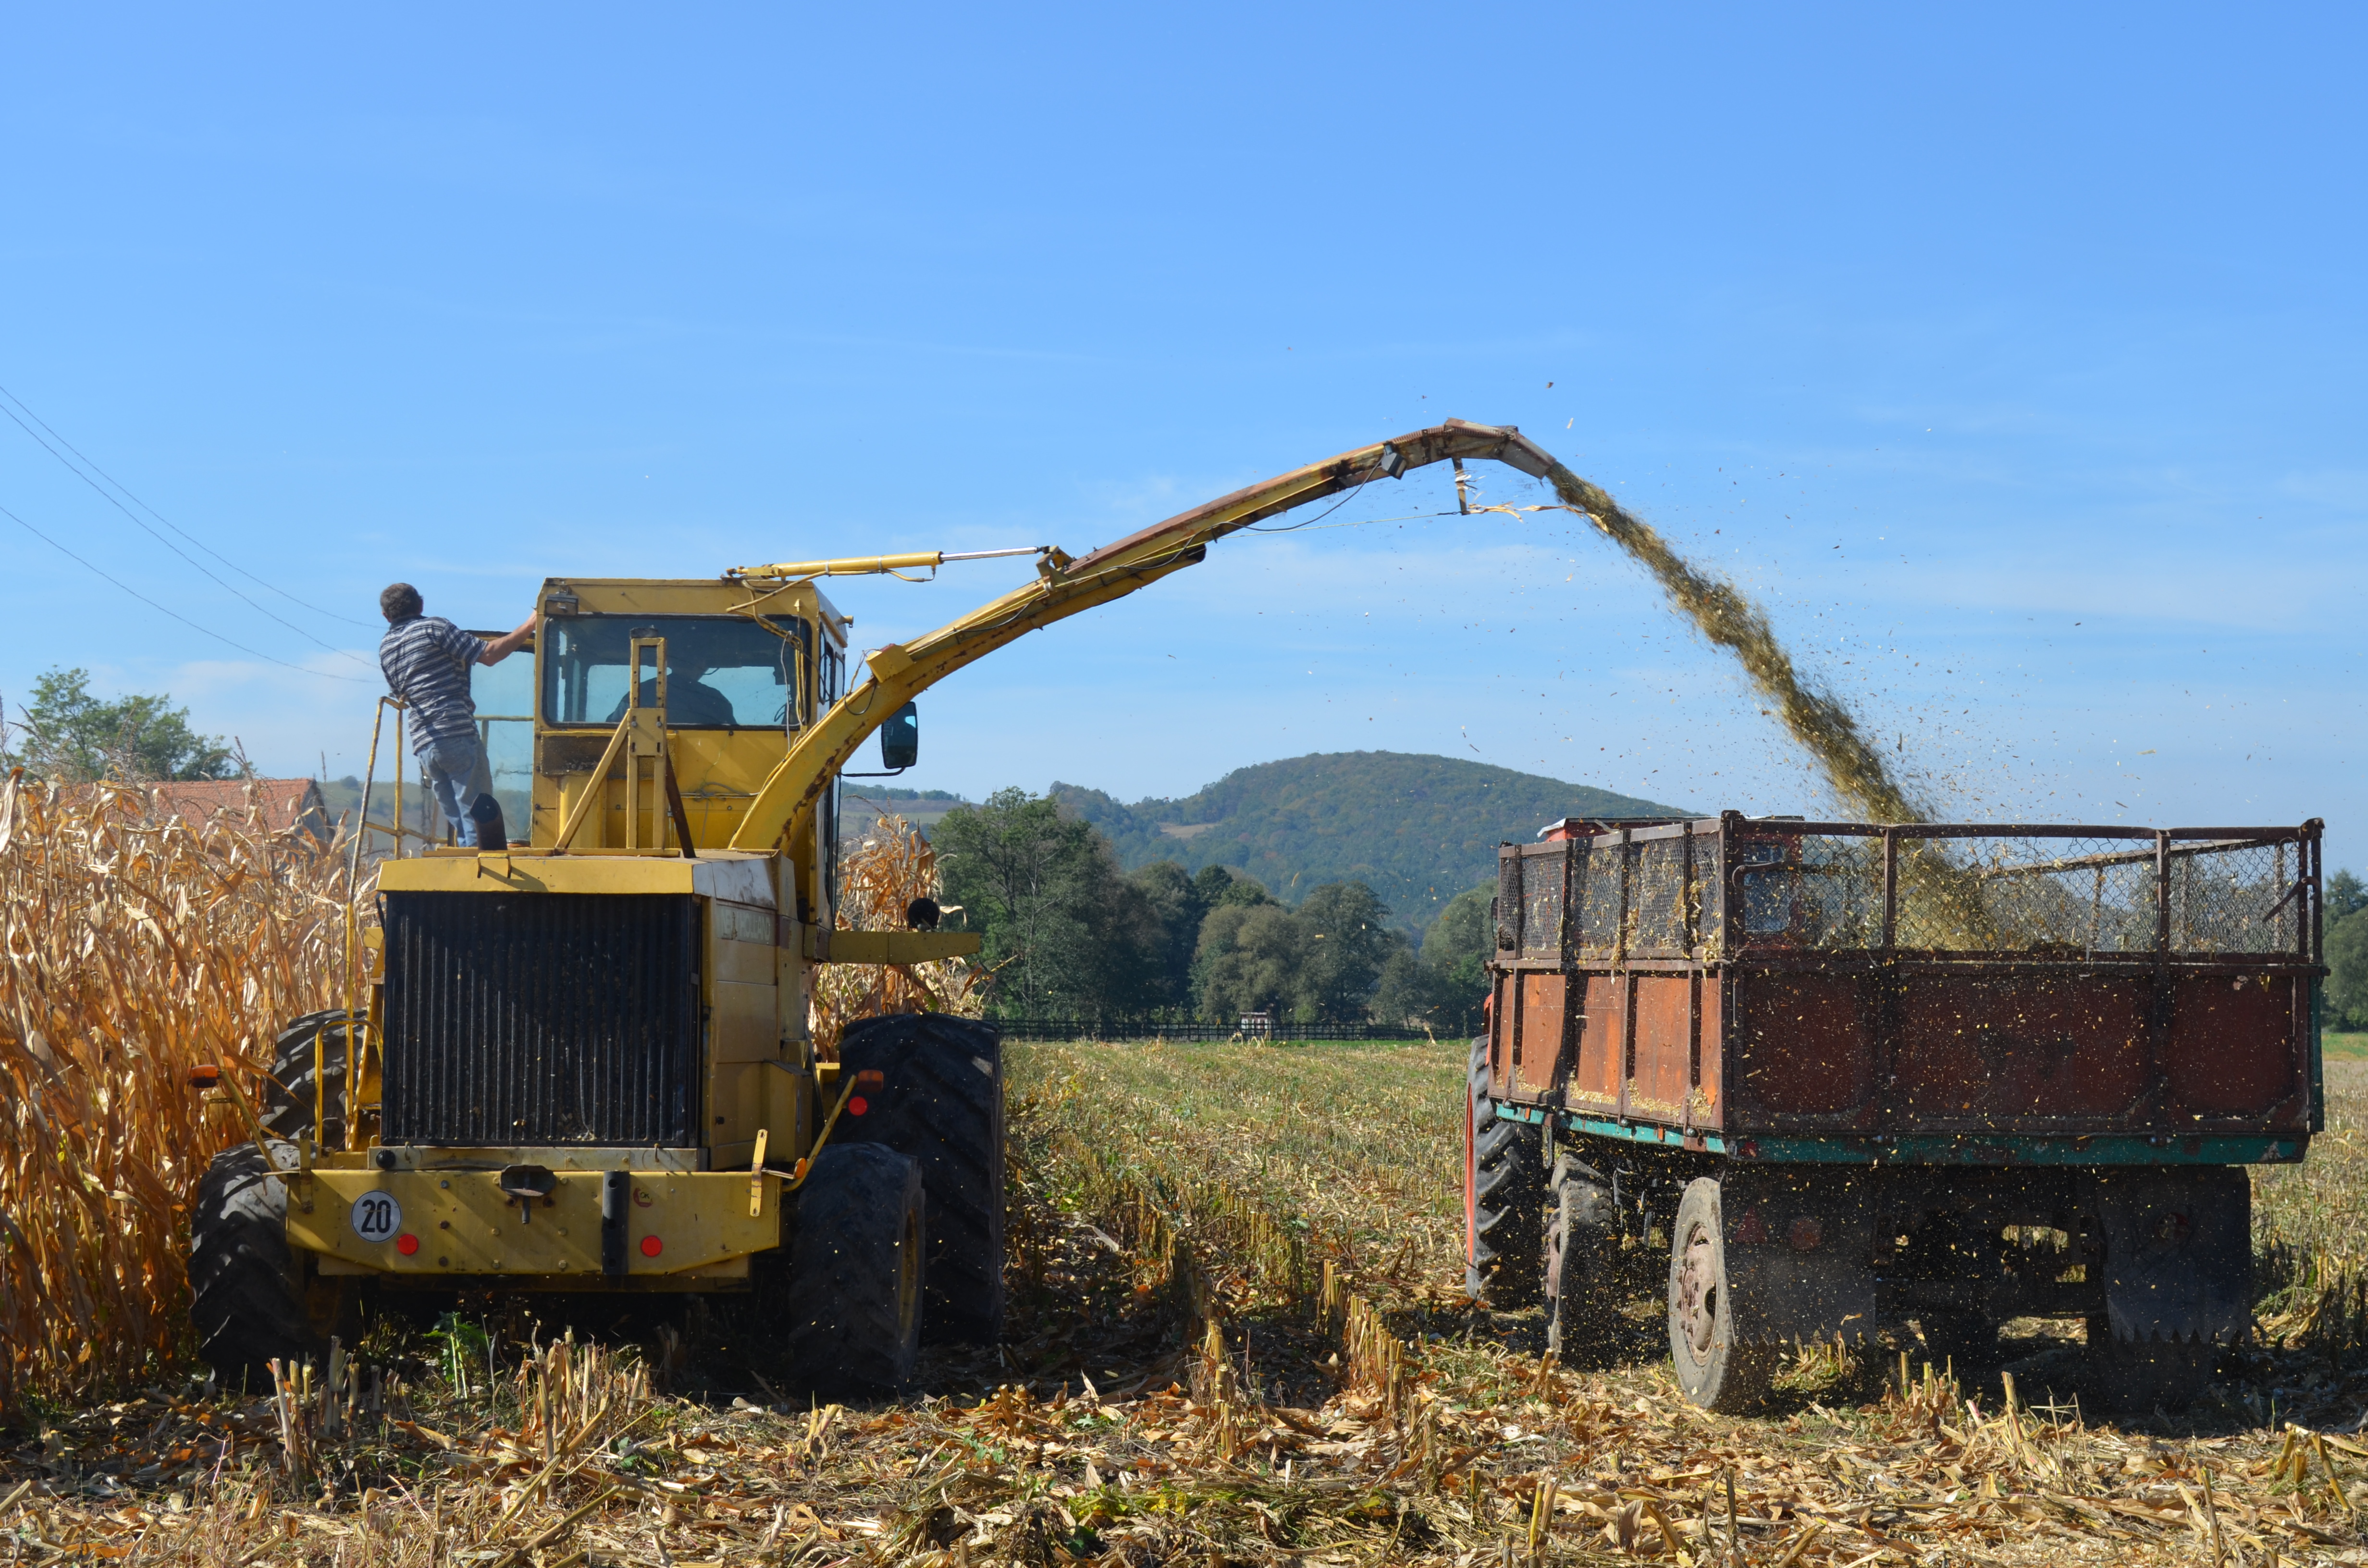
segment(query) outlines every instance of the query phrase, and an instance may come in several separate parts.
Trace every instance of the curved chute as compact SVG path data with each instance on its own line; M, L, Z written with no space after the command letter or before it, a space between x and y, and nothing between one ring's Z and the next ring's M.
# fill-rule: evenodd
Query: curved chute
M1039 562L1039 579L907 643L887 645L867 655L868 672L848 695L803 732L760 789L729 846L743 851L770 851L807 823L823 791L869 735L904 705L943 677L1032 631L1125 596L1202 560L1210 541L1307 503L1444 460L1495 460L1542 479L1557 466L1551 456L1515 429L1453 421L1360 448L1240 490L1072 560L1054 551Z

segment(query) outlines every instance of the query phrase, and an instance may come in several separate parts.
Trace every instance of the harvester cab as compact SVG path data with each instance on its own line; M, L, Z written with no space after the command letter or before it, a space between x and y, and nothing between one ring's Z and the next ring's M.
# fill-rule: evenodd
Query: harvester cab
M701 580L549 579L541 592L530 690L480 714L499 795L525 782L529 841L481 851L434 844L396 812L394 852L376 865L376 926L352 932L346 1004L288 1025L258 1099L219 1074L248 1136L217 1157L201 1185L192 1237L192 1312L205 1356L227 1374L318 1358L364 1293L432 1300L457 1292L755 1293L804 1385L894 1388L907 1380L922 1336L995 1344L1003 1320L1004 1133L1000 1038L990 1024L936 1012L856 1020L821 1061L808 1024L809 976L818 963L909 964L976 953L977 934L939 930L935 903L915 898L902 930L844 929L835 906L837 779L874 733L892 772L916 756L916 698L938 680L1020 637L1198 563L1212 540L1295 508L1434 461L1495 459L1537 477L1567 472L1515 430L1452 421L1292 471L1076 558L1052 547L978 553L1034 557L1033 579L933 632L848 660L848 624L818 587L829 576L928 574L973 556L932 552L748 566Z

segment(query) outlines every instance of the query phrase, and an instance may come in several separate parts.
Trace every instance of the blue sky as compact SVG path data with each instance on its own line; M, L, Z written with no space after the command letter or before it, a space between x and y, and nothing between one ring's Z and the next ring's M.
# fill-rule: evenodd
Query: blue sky
M90 666L101 689L166 689L275 771L353 770L366 735L376 588L401 576L464 624L510 626L546 574L700 575L747 559L1057 542L1075 552L1252 479L1449 415L1520 426L1762 598L1806 665L1854 702L1951 812L2193 824L2328 818L2331 864L2368 865L2360 612L2368 553L2368 455L2362 452L2362 15L2354 9L1740 7L770 8L416 7L375 17L260 6L16 12L0 61L0 383L175 525L291 600L188 550L256 601L248 605L165 551L11 425L0 423L0 506L251 655L165 619L0 517L1 699L54 662ZM1825 810L1816 781L1724 659L1673 621L1645 578L1562 517L1429 518L1452 499L1432 476L1326 519L1402 519L1227 542L1202 567L975 665L924 702L924 787L1092 784L1124 797L1188 792L1235 765L1372 746L1479 758L1701 808ZM1016 579L993 565L837 592L868 645L936 625ZM1543 499L1495 470L1488 501Z

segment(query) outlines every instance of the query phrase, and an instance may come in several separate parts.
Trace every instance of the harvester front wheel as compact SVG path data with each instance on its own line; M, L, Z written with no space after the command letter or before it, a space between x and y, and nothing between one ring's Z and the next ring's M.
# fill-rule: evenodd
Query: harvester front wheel
M1736 1333L1735 1308L1725 1256L1720 1184L1713 1178L1696 1178L1686 1187L1672 1230L1668 1301L1668 1327L1674 1369L1682 1392L1693 1404L1723 1414L1740 1414L1763 1400L1782 1360L1780 1346L1742 1343Z
M935 1013L870 1017L849 1025L839 1046L841 1081L855 1087L833 1142L875 1143L914 1158L920 1165L928 1210L928 1261L922 1331L925 1342L995 1345L1001 1339L1005 1311L1005 1117L999 1030L978 1020Z
M1603 1346L1611 1336L1619 1245L1611 1187L1602 1175L1567 1152L1558 1153L1551 1177L1543 1264L1548 1348L1566 1358L1574 1348Z
M215 1155L199 1185L192 1227L189 1267L192 1323L199 1335L200 1354L226 1383L268 1388L268 1362L277 1358L287 1369L307 1360L324 1365L331 1333L352 1335L352 1324L344 1321L352 1304L344 1280L316 1277L284 1235L289 1184L266 1172L294 1169L300 1161L294 1144L274 1141L267 1165L264 1151L249 1142Z
M1486 1038L1474 1040L1467 1075L1465 1142L1465 1199L1467 1228L1467 1293L1506 1312L1539 1305L1543 1294L1543 1239L1546 1201L1543 1126L1498 1119L1491 1089Z
M898 1391L910 1381L917 1354L926 1268L922 1172L915 1161L879 1144L834 1143L821 1151L797 1196L795 1227L781 1298L786 1312L785 1349L795 1380L810 1390Z

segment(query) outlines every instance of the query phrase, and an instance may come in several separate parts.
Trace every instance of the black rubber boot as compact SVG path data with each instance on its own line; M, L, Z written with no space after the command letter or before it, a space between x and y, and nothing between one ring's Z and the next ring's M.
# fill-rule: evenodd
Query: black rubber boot
M470 816L475 829L477 848L480 853L490 851L506 852L510 846L501 807L494 796L487 794L479 798L470 809Z

